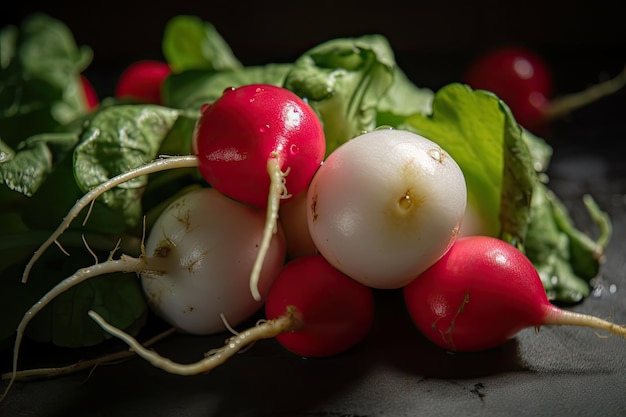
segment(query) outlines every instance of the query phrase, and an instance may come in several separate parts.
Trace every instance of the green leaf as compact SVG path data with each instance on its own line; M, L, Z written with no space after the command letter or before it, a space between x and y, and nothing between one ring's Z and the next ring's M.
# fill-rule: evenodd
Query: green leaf
M363 132L376 128L377 105L380 99L390 87L393 81L395 64L394 54L386 38L380 35L368 35L356 38L335 39L321 44L304 53L294 64L285 81L284 86L307 100L318 113L323 123L326 139L327 155L341 144Z
M600 234L596 241L575 227L565 207L558 197L543 184L538 184L533 195L532 206L532 218L525 246L527 254L537 269L549 297L559 301L573 303L581 300L590 293L590 280L598 275L605 250L612 234L612 226L608 215L599 209L591 197L587 195L583 200Z
M0 131L3 139L9 146L14 147L21 141L38 133L54 131L58 127L70 122L86 113L87 109L79 75L91 63L92 51L87 47L78 47L69 29L62 23L44 14L34 14L25 19L19 30L12 26L4 27L0 33L0 61L2 68L0 75Z
M169 76L164 82L162 88L162 95L163 103L170 107L181 109L199 109L204 104L213 102L219 98L225 89L232 87L239 87L244 85L261 83L281 86L292 64L268 64L263 66L250 66L240 70L223 72L218 72L203 70L191 70Z
M32 136L19 144L17 152L13 151L9 146L0 140L0 181L10 189L28 196L33 196L51 172L55 163L63 159L66 155L78 141L78 136L73 133L49 133Z
M86 192L115 176L142 165L156 158L159 148L179 116L179 112L170 108L154 105L121 105L103 108L95 114L84 131L80 142L76 147L74 153L74 171L77 183L82 191ZM129 224L135 224L138 220L137 215L141 216L140 198L147 181L147 177L143 176L131 180L105 193L99 200L112 209L122 209L129 214L128 218Z
M450 154L460 166L465 176L468 192L468 205L472 205L479 215L486 227L482 234L494 236L508 235L512 238L523 240L528 220L530 197L534 185L535 175L528 149L523 140L521 130L512 117L507 107L493 94L485 91L473 90L464 85L455 83L446 86L437 91L433 100L431 115L415 114L407 118L404 124L400 126L416 132L436 142Z
M394 126L400 123L407 117L414 114L422 114L426 115L432 113L432 104L434 93L432 90L425 88L418 88L406 75L399 67L395 67L393 82L390 88L378 103L377 108L377 126Z
M26 336L38 342L50 342L63 347L93 346L111 337L86 314L90 310L95 310L117 327L129 330L134 334L143 326L147 313L147 307L140 284L134 274L117 273L93 278L73 287L56 298L37 315L33 319L26 330ZM0 323L0 340L13 337L18 324L25 312L53 286L74 272L79 265L67 258L63 260L47 258L48 262L42 262L26 284L21 283L21 267L16 265L3 273L0 283L0 315L4 318Z
M199 17L184 15L180 15L170 19L165 28L162 49L165 57L174 73L188 70L203 69L218 71L225 71L242 69L242 65L234 55L230 47L211 23L203 22Z

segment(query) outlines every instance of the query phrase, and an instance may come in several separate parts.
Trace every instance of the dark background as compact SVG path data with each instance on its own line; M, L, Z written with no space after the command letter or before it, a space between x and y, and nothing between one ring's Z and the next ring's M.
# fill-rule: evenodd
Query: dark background
M87 72L99 85L99 94L104 95L111 93L111 81L123 66L139 58L161 58L161 39L166 21L178 14L192 14L212 23L231 46L236 56L246 65L292 61L309 48L330 38L378 33L387 36L397 56L398 63L418 85L435 88L460 78L461 71L475 55L491 47L511 43L521 44L536 49L555 69L557 93L574 91L618 72L623 67L626 57L626 26L618 1L561 1L531 0L510 2L491 0L457 1L411 1L389 0L375 2L326 0L308 1L214 1L179 0L162 2L141 0L137 1L110 0L106 1L4 1L0 10L2 24L18 24L24 16L34 11L43 11L65 22L73 32L79 45L88 45L94 49L94 60Z

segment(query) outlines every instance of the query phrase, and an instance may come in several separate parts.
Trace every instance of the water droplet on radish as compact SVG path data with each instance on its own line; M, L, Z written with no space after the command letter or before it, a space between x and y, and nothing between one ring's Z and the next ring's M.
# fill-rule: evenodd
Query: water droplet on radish
M443 163L444 154L442 153L441 149L437 148L433 148L428 151L429 156L433 158L436 161L440 163Z
M299 151L299 147L297 145L293 144L290 147L290 153L293 155L297 154Z

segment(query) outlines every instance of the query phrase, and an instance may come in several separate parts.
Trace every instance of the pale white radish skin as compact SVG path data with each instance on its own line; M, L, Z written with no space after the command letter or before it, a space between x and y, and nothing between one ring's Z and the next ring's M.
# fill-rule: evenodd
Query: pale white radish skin
M166 256L174 261L167 269L167 276L147 270L141 272L141 282L151 308L167 322L185 332L196 334L211 334L226 330L221 313L233 327L246 320L260 308L273 281L282 268L285 260L285 239L280 225L270 241L259 277L258 286L261 300L255 300L249 289L250 271L257 257L265 225L265 212L239 203L210 188L206 188L186 195L172 204L156 221L146 242L146 254L151 257Z
M292 259L302 256L317 254L317 249L310 235L307 220L307 192L302 192L285 203L281 204L279 211L279 220L283 228L286 240L287 248L287 258Z
M465 210L467 193L463 174L456 162L437 144L419 135L406 131L390 129L380 129L359 136L345 143L330 154L314 176L307 195L307 219L312 239L320 253L335 267L359 282L374 288L388 289L399 288L409 283L441 257L449 248L458 234Z

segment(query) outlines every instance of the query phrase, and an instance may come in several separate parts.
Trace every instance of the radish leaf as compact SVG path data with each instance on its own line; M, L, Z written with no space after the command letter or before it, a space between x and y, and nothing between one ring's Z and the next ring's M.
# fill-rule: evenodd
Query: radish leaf
M392 84L395 65L394 53L385 37L378 35L369 35L356 38L335 39L321 44L309 50L295 61L293 69L288 73L284 86L309 101L323 121L326 140L326 154L328 155L341 144L363 132L374 129L376 125L376 108L380 98Z
M74 170L77 183L84 193L114 176L151 161L156 157L161 144L171 129L179 115L178 111L164 107L153 105L120 105L105 108L96 113L83 132L81 141L76 147L74 153ZM139 177L107 192L101 198L101 202L114 209L122 208L136 214L140 196L147 181L147 177ZM136 216L130 217L136 220Z
M217 71L225 71L241 69L242 65L234 55L230 47L219 34L216 29L211 23L204 22L199 18L194 16L180 15L171 19L166 25L162 44L163 54L174 72L181 72L186 70L205 69Z

